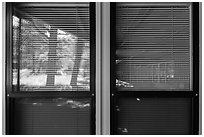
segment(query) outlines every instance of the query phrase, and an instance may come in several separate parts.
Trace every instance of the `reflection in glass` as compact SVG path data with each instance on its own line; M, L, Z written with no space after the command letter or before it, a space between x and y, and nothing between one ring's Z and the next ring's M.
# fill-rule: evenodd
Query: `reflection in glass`
M17 5L14 11L15 16L13 16L13 59L13 84L15 88L19 84L21 91L90 91L90 52L89 29L89 11L88 4L82 4L82 7L72 7L61 9L63 8L55 8L57 9L49 8L44 9L34 8L31 10L28 8L24 8L22 9Z
M15 105L14 106L15 114L13 114L13 120L15 124L12 125L12 129L13 134L20 135L84 135L91 134L91 100L88 98L79 99L67 98L18 98L14 100Z

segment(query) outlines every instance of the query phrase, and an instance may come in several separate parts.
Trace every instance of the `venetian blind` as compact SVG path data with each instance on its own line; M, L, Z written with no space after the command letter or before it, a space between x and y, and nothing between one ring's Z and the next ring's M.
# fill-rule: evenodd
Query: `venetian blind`
M90 18L89 3L19 3L14 5L13 24L13 50L13 86L22 91L90 91L90 86L89 82L90 80Z
M192 65L191 58L192 58L191 41L190 5L186 3L174 5L170 3L168 4L142 4L144 5L133 3L117 3L116 6L116 86L119 91L129 90L130 91L148 91L152 90L173 91L188 91L192 89L191 82L192 73L191 70Z

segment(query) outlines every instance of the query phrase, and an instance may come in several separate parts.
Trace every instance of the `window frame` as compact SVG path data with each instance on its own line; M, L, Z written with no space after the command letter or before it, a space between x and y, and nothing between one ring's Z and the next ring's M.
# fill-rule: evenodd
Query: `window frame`
M92 134L114 134L114 129L116 117L114 114L114 107L117 97L132 97L136 96L134 92L116 94L118 93L114 91L115 87L114 74L114 68L113 61L115 53L113 44L115 43L113 39L115 36L114 32L115 26L115 14L114 3L106 2L107 3L99 2L95 4L99 6L94 8L95 3L92 3L93 9L98 10L98 14L93 12L89 12L98 20L93 19L91 23L97 27L91 28L95 34L94 29L96 29L96 35L92 35L95 43L95 37L96 39L96 45L94 50L96 50L96 54L94 54L96 60L96 70L94 69L96 78L93 82L94 85L96 81L96 92L94 86L93 93L78 93L76 94L72 92L61 92L60 96L56 91L49 95L49 97L73 97L73 96L77 98L86 96L86 95L91 97L93 101L92 116ZM2 3L3 13L3 19L2 23L3 27L3 36L2 41L3 59L3 81L2 90L3 98L2 96L3 106L3 120L2 122L3 126L3 130L2 134L10 134L12 130L11 127L12 117L10 117L10 113L12 106L13 99L20 97L47 97L48 92L37 94L29 92L30 95L21 92L17 93L11 93L12 89L12 55L10 54L12 50L12 41L13 41L11 36L12 32L12 3L4 2ZM181 91L168 93L164 92L156 92L158 93L151 92L137 93L137 96L158 97L190 97L195 98L192 105L194 108L193 114L194 116L194 128L192 132L194 134L201 134L202 126L201 116L202 117L201 106L202 78L201 74L202 70L201 61L202 32L201 28L202 24L201 13L202 13L201 8L202 6L200 2L194 3L193 1L193 25L193 46L193 51L197 58L193 58L193 62L195 62L193 66L193 74L193 91L195 87L195 93L193 92L186 93ZM111 29L107 31L106 25L102 24L105 22ZM105 52L111 53L106 56ZM107 6L110 11L106 11ZM105 13L109 13L107 18ZM111 56L110 60L106 60L110 56ZM107 74L104 69L108 70ZM97 21L100 23L99 25ZM97 25L100 27L99 29ZM91 66L94 68L95 66ZM104 108L106 111L105 113Z
M115 2L111 2L111 11L110 22L111 28L110 32L111 40L111 50L110 48L111 62L111 74L110 78L111 90L110 97L111 95L111 110L110 115L111 119L110 123L111 127L110 132L111 135L115 135L117 132L117 114L116 110L117 102L118 98L123 97L127 98L132 97L160 97L169 98L173 97L175 98L180 97L187 98L191 98L193 103L192 104L192 134L196 134L195 135L199 134L199 81L199 30L199 3L193 2L191 4L192 13L192 18L190 19L192 24L192 51L193 49L192 56L193 60L192 61L193 68L192 73L193 73L192 80L192 91L134 91L117 91L115 84L116 76L116 70L115 61L116 57L115 53L116 49L115 47L116 43L116 4ZM137 3L143 5L149 4L151 5L153 3L139 3L141 2ZM164 5L172 4L174 3L159 3L162 4L166 4ZM178 4L180 3L176 3L174 4Z
M12 28L13 24L13 7L15 3L13 2L6 2L6 21L5 29L6 33L6 39L5 43L6 47L5 52L6 50L6 56L5 54L6 59L5 64L6 64L5 69L6 74L5 79L5 85L6 89L5 94L5 99L6 113L5 111L6 119L6 127L5 125L6 130L5 131L7 135L12 134L13 129L12 124L13 119L12 115L12 111L14 107L13 104L15 98L55 98L59 97L70 98L90 98L91 100L91 118L90 122L91 128L90 126L91 131L90 132L91 134L95 134L96 130L95 115L96 111L95 102L96 87L95 82L96 78L96 60L95 62L96 56L96 14L95 16L96 11L96 7L94 2L89 2L89 9L90 25L89 23L90 29L90 90L88 91L38 91L40 92L33 91L29 91L29 92L25 91L13 92L12 89L12 75L13 75L12 71L12 67L13 39L13 32ZM35 2L35 4L43 4L41 3ZM46 1L45 5L50 3L48 3ZM61 5L57 5L55 6L59 6Z

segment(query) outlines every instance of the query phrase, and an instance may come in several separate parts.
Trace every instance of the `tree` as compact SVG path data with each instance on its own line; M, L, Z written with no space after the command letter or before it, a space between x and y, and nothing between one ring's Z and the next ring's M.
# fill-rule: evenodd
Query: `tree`
M46 86L54 86L55 79L56 69L55 65L56 61L56 55L57 39L57 29L52 27L51 28L49 32L50 34L49 41L49 45L48 60L47 76L47 81Z
M83 42L79 42L79 37L77 40L76 50L75 57L74 66L72 74L72 76L70 84L71 85L73 90L76 90L77 88L77 79L79 71L80 64L81 60L81 55L82 57L84 43Z

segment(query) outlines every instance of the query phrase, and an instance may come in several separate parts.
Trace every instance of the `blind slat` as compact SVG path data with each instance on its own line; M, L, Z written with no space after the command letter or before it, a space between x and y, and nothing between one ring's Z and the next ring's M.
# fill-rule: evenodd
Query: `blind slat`
M164 91L182 91L186 90L187 91L191 90L191 61L192 55L190 40L191 35L190 28L190 9L189 5L182 6L184 5L175 6L170 4L165 6L165 4L157 6L146 5L141 7L136 4L117 3L116 6L116 84L118 91L149 91L153 90Z
M17 3L15 5L13 18L14 22L13 27L14 34L13 38L14 44L13 60L14 64L13 81L14 86L19 83L20 91L90 91L90 42L90 18L89 3L57 3L53 4L47 3Z

